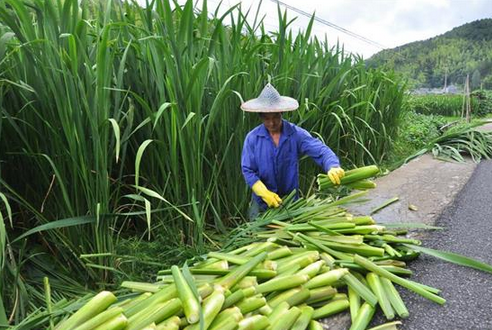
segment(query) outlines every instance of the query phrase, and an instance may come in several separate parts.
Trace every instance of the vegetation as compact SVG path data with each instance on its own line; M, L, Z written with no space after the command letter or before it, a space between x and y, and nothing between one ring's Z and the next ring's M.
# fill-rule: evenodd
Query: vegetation
M410 87L427 87L440 88L444 87L446 76L448 86L453 84L459 86L463 86L469 74L471 89L479 88L492 89L492 19L482 19L457 27L442 35L423 41L414 42L392 49L382 51L374 55L367 62L370 67L384 67L400 73L408 79Z
M480 117L486 116L492 113L492 91L484 90L477 90L471 93L472 99L473 100L475 100L475 106L472 105L472 113Z
M403 237L414 224L377 224L371 216L354 216L347 211L346 204L360 202L365 193L361 192L336 200L313 195L293 202L291 195L282 208L270 209L253 222L246 224L231 239L227 252L209 252L205 260L199 259L190 266L185 263L181 268L176 265L158 272L158 282L150 283L127 281L122 283L121 288L134 291L117 293L118 298L110 292L103 291L93 297L84 297L75 302L55 305L50 314L49 308L43 308L27 317L16 329L30 330L44 328L49 322L59 330L106 329L138 330L143 329L208 329L212 330L235 329L307 329L309 323L349 309L352 322L351 329L367 329L377 309L381 308L387 320L408 318L410 314L398 290L400 286L439 304L445 303L440 290L408 279L413 273L406 265L423 253L457 264L492 273L492 266L458 254L423 248L419 240ZM378 167L355 169L358 178L363 180L377 173ZM418 228L438 230L443 228L421 224ZM352 183L360 182L354 177ZM116 322L118 327L110 327Z
M416 113L412 111L406 112L398 129L398 134L395 139L392 151L385 163L385 167L392 169L401 165L402 160L406 159L420 151L432 140L442 135L443 131L440 129L443 127L449 122L449 119L443 116L433 115L425 115Z
M449 95L445 94L441 95L435 95L432 94L428 95L408 95L408 108L412 111L422 114L429 115L453 116L457 117L462 115L464 100L462 95ZM472 102L472 108L476 108L477 102L473 99L476 102Z
M291 21L279 10L279 31L268 33L259 16L235 6L222 16L208 11L206 2L198 9L189 1L182 7L176 7L168 0L150 1L155 7L141 8L133 2L107 1L5 0L0 5L0 185L2 193L2 215L12 214L12 220L0 220L0 287L7 315L0 304L0 321L18 321L45 302L41 278L49 275L54 302L111 283L115 274L121 274L121 265L139 261L117 249L125 238L153 239L161 236L165 244L162 251L188 245L196 255L216 243L211 231L219 232L240 220L251 196L242 181L239 164L243 138L258 122L258 118L239 111L240 100L256 97L269 78L279 91L300 100L300 109L288 117L322 139L341 156L345 167L380 162L386 157L397 129L401 113L404 85L391 73L367 68L362 60L311 36L312 20L304 32L298 34L288 29ZM303 188L308 187L315 173L313 163L303 162ZM164 253L159 263L173 262ZM245 17L255 18L251 25Z

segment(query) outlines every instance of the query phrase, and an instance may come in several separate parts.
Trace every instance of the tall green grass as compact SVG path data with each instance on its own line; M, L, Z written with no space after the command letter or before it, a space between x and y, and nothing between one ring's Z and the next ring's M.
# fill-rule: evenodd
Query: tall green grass
M206 225L219 231L236 222L246 210L250 197L240 172L240 154L245 134L260 122L258 117L239 111L241 99L255 98L269 78L279 91L300 100L300 109L286 117L322 139L341 156L344 167L381 162L390 148L400 117L404 85L391 73L366 68L362 60L346 53L340 45L332 46L310 34L314 20L300 33L290 30L291 19L278 8L279 31L267 32L258 13L235 5L220 16L217 11L209 11L206 2L198 9L188 0L183 7L167 0L152 0L145 9L133 2L74 0L6 0L0 3L0 188L12 206L14 222L0 231L10 238L11 257L3 256L12 269L9 286L2 286L4 302L16 301L7 307L17 319L43 299L36 291L44 274L49 274L53 290L57 289L55 280L87 283L89 288L109 282L119 263L114 247L121 235L138 234L151 239L154 230L166 230L174 244L190 244L200 251L207 242ZM309 161L303 161L303 188L308 187L317 170ZM88 262L78 257L82 254L97 254Z
M436 115L457 117L462 116L464 99L463 95L445 94L441 95L431 94L429 95L412 95L408 96L407 103L409 110L426 115ZM476 98L471 98L472 114L475 114L475 110L478 110L479 103Z

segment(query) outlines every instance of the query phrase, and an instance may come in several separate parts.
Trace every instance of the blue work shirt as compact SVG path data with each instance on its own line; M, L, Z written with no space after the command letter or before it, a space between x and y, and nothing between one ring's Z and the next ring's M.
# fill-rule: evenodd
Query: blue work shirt
M274 142L267 129L262 123L247 134L243 147L241 160L242 172L246 182L251 187L260 179L269 190L275 192L281 197L286 195L299 188L299 158L304 155L308 155L326 172L333 167L339 167L340 163L338 158L333 151L318 139L311 136L311 134L304 129L293 124L285 120L282 120L282 129L278 146L275 146ZM264 210L267 206L260 197L253 193L253 198Z

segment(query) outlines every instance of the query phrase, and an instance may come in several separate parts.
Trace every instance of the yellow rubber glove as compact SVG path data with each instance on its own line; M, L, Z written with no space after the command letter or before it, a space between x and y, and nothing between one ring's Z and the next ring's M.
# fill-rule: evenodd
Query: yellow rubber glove
M341 178L343 178L345 174L344 170L342 168L338 167L333 167L327 173L329 178L335 186L336 185L340 185L341 181Z
M252 187L253 192L261 198L268 206L269 207L273 207L277 208L282 202L281 198L275 193L267 189L267 188L263 183L261 180L258 180Z

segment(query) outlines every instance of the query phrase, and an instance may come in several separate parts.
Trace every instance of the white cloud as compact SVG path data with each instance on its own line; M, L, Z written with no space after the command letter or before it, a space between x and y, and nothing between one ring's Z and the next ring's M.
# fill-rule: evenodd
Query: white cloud
M474 20L492 17L492 1L488 0L281 0L281 1L311 14L316 11L316 16L383 45L391 48L414 41L427 39L450 30L455 27ZM381 49L376 47L320 23L316 22L312 31L318 36L324 38L325 32L328 36L328 41L334 45L339 40L344 43L347 50L361 54L366 58ZM263 0L261 11L262 15L266 15L264 23L268 29L273 30L278 26L277 7L275 1ZM255 12L259 0L222 0L222 12L240 1L243 8L252 7ZM299 16L292 25L294 31L306 28L309 19L288 9L289 17ZM208 0L209 9L215 8L220 0ZM146 0L137 0L144 3ZM185 0L179 0L183 4Z

